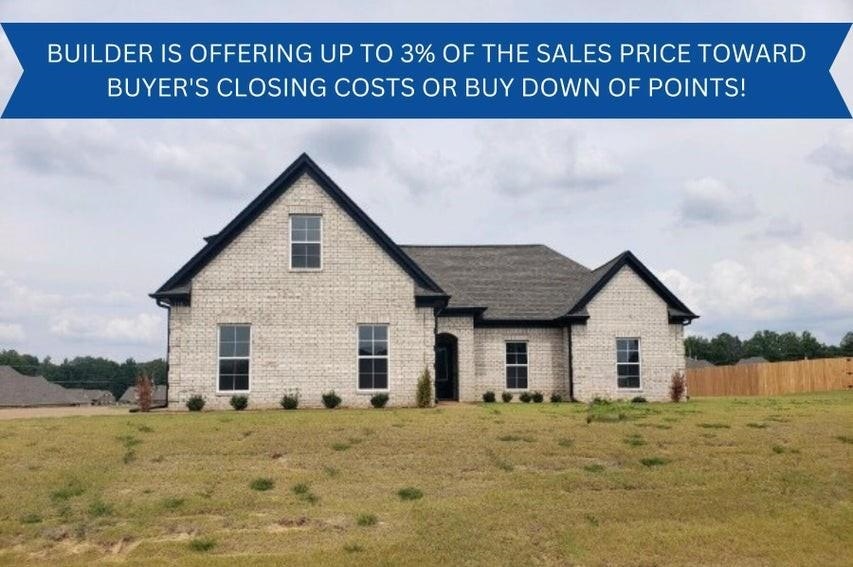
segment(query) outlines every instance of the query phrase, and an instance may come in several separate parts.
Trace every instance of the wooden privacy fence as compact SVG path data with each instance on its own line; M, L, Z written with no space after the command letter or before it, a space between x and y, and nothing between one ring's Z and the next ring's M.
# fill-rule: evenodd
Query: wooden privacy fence
M830 358L809 360L724 366L690 369L686 371L687 391L690 396L758 396L817 391L838 390L853 388L853 358Z

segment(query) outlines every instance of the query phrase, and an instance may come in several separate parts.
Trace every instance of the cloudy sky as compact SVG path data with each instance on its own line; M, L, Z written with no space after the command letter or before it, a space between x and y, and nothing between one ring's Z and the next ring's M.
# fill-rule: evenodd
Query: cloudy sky
M853 126L847 121L654 120L444 121L178 121L174 120L56 121L0 121L0 347L60 358L85 354L146 359L165 354L165 312L147 297L202 245L201 237L216 232L302 151L307 151L398 243L544 243L592 268L626 249L634 251L702 317L689 330L706 336L725 330L747 336L758 329L811 330L822 340L835 343L853 327ZM846 0L780 1L615 1L591 8L583 2L373 2L205 2L85 3L0 0L1 21L853 21L853 3ZM20 71L6 39L0 33L0 106L5 105ZM832 71L849 105L853 103L853 37L849 37Z

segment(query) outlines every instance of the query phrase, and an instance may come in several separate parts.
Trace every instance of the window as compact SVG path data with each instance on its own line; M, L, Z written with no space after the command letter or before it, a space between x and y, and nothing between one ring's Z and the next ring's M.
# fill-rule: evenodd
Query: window
M321 216L293 215L290 218L291 240L291 252L290 265L291 269L321 269L322 239Z
M639 339L633 338L620 338L616 340L617 360L617 384L619 389L640 389L640 362Z
M388 325L358 325L358 390L388 390Z
M528 386L528 365L527 342L506 342L506 383L508 389L526 389Z
M225 392L249 391L250 347L250 325L220 325L219 330L219 364L218 391Z

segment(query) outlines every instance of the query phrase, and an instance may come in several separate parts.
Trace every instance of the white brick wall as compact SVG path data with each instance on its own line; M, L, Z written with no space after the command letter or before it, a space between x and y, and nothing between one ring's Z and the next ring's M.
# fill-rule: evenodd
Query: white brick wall
M506 390L505 345L506 341L524 341L528 343L528 392L540 391L547 396L555 392L567 397L567 352L563 328L484 328L480 327L474 330L475 346L476 372L475 384L466 390L469 394L465 401L476 401L482 399L482 394L488 390L494 391L500 400L500 393ZM517 394L523 390L507 390Z
M597 396L613 399L643 396L651 401L667 400L672 372L684 370L683 325L669 323L666 304L630 267L624 267L586 307L590 316L586 325L572 326L572 342L575 398L586 402ZM616 337L640 337L641 387L638 391L625 391L617 389L616 370Z
M394 405L414 405L417 378L426 365L433 369L434 321L432 310L414 308L414 282L309 176L303 176L192 280L192 307L173 307L170 320L170 404L180 408L191 394L202 394L210 407L227 407L231 395L216 395L218 324L247 323L252 325L252 346L250 407L275 406L286 391L299 390L301 406L319 406L321 393L333 389L342 397L344 406L368 406L370 395L357 392L357 323L389 323L390 347L389 371L390 403ZM294 272L289 269L289 214L321 214L323 218L323 269L319 272Z

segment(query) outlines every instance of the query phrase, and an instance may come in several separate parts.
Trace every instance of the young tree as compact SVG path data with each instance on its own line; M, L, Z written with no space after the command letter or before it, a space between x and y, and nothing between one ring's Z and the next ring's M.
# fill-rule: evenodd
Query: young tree
M150 411L152 405L154 388L154 384L147 374L143 373L138 376L135 384L137 401L140 411L145 412Z

